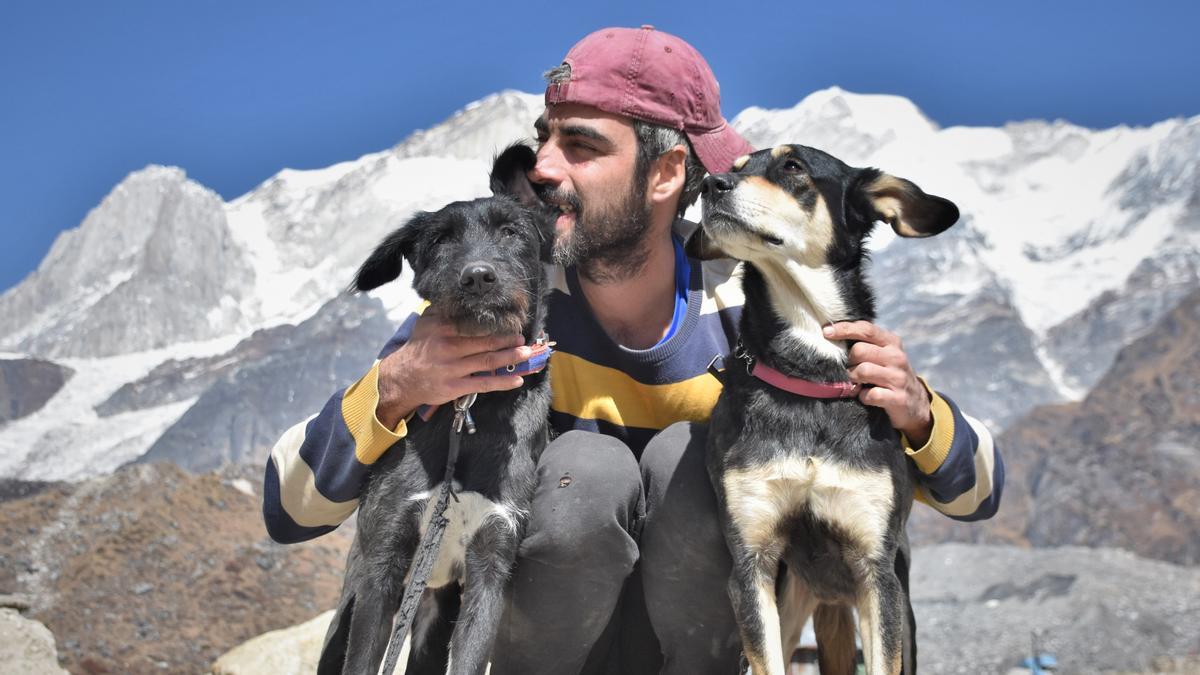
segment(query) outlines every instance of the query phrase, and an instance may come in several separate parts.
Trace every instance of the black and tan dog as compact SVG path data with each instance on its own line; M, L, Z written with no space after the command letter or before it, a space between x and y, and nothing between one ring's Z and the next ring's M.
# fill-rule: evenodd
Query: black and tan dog
M887 221L904 238L937 235L958 221L956 205L925 193L913 183L872 169L856 169L819 150L792 144L739 158L731 172L707 178L703 195L705 235L725 254L744 261L744 305L737 353L727 361L724 389L711 418L707 460L733 562L729 591L749 664L756 675L783 675L786 661L808 617L813 616L822 673L854 673L855 647L852 608L856 610L868 674L916 672L915 626L908 593L908 554L905 527L914 492L914 474L884 411L859 403L847 373L847 346L823 339L822 325L839 320L874 320L873 298L864 276L865 242L876 221Z
M445 514L449 521L411 637L412 647L406 672L478 674L485 670L502 616L506 586L525 528L535 484L536 463L548 440L549 376L543 369L525 374L525 385L517 390L480 394L471 410L478 433L461 434L453 497ZM536 159L531 148L513 145L496 159L490 180L495 197L451 204L436 212L421 213L387 237L359 270L354 287L363 292L398 278L405 260L412 267L416 292L467 335L523 332L527 344L533 345L544 327L547 287L543 265L553 238L553 218L533 193L525 175ZM413 424L401 448L391 449L373 468L359 506L356 535L349 554L342 596L328 632L318 673L378 673L420 538L428 525L432 503L446 469L454 406L444 404L424 424Z

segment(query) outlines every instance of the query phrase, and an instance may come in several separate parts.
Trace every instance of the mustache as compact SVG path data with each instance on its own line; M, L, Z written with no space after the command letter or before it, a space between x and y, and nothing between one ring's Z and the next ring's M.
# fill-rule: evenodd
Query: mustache
M548 185L533 184L534 190L537 197L545 203L549 203L554 205L565 204L569 206L577 213L581 212L582 206L581 201L576 193L559 187L552 187Z

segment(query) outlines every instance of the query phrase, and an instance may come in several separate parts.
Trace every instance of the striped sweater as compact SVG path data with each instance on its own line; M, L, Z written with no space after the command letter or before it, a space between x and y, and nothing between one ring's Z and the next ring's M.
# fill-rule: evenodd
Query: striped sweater
M552 267L547 332L557 344L549 365L552 391L551 422L557 432L580 429L608 434L625 442L637 456L656 432L678 421L707 422L722 385L705 370L715 354L728 354L735 343L743 299L737 263L729 260L690 260L687 314L670 337L648 350L630 350L612 342L590 312L572 269ZM288 430L274 447L267 463L264 488L264 516L270 536L280 542L300 542L332 530L353 512L372 464L406 435L409 425L421 424L419 416L400 422L394 430L384 427L374 415L378 399L378 361L360 381L334 394L319 413ZM930 389L934 426L927 445L915 449L902 437L904 448L919 470L918 499L955 520L976 520L990 517L997 509L1004 477L1003 462L985 425L965 414L948 398ZM379 354L382 359L406 342L417 318L412 314Z

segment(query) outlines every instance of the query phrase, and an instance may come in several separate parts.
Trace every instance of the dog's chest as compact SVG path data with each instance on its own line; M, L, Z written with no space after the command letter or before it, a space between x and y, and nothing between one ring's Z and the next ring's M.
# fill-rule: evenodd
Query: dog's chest
M440 587L463 578L465 567L465 556L467 548L478 530L483 526L502 527L512 531L516 530L516 514L512 508L504 504L495 502L476 492L460 492L460 486L455 482L455 491L449 501L444 516L448 521L438 553L437 559L427 583L430 588ZM425 506L421 517L420 534L423 540L429 527L436 503L436 497L441 488L440 484L428 491L409 497L410 501L425 501ZM409 577L412 571L410 566Z
M727 509L750 546L764 546L778 539L789 518L806 515L834 528L849 538L849 543L871 558L881 550L895 501L892 476L884 469L856 468L818 457L802 456L773 459L755 466L727 470L722 479Z

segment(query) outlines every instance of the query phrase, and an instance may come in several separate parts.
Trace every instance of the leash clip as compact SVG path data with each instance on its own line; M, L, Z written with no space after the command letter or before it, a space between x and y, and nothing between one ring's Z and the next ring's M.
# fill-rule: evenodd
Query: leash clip
M734 356L744 361L747 375L752 375L752 371L755 364L755 360L746 349L740 338L736 344L734 350Z
M468 435L476 433L476 427L469 410L477 398L477 393L472 393L455 399L454 405L455 415L452 424L453 431L456 433L463 433L464 427Z

